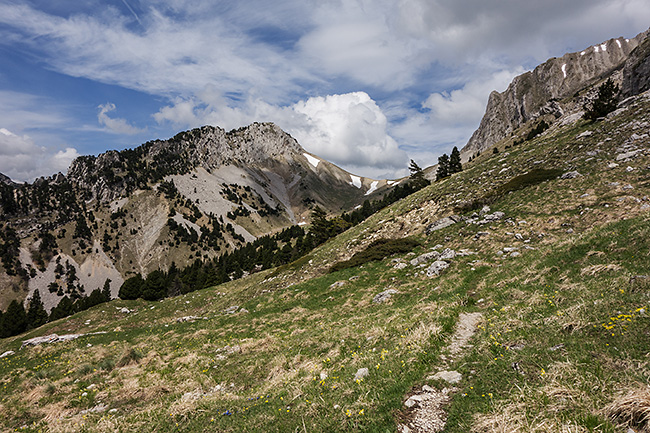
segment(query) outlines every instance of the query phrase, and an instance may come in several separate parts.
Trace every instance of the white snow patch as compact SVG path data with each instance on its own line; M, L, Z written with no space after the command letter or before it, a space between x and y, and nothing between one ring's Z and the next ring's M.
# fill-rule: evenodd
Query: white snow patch
M583 51L579 54L582 56L584 56L586 53L586 51Z
M597 53L599 52L599 47L597 46L594 47L594 52Z
M313 156L306 153L303 153L303 154L310 164L316 169L320 161L319 159Z
M307 224L307 222L301 221L303 222L300 222L296 225L300 226L303 226Z
M607 47L606 48L606 44L601 44L600 47L601 48L603 52L605 52Z
M618 40L616 40L616 42L619 48L622 48L621 42Z
M627 43L628 42L629 44L629 39L625 39Z
M562 68L563 75L565 79L567 77L566 68L567 65L565 64L563 64L561 70Z
M366 196L370 194L376 190L379 183L379 181L373 181L371 184L370 188L365 194Z
M357 187L357 188L361 188L362 186L361 178L357 176L351 175L350 176L351 180L350 184Z
M392 186L394 184L399 183L399 181L387 180L387 185Z

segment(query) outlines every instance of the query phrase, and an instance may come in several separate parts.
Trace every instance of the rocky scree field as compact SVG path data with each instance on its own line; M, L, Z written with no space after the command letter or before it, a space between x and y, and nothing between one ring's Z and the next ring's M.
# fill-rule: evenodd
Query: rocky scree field
M498 153L480 156L462 172L426 188L383 210L292 264L254 274L241 280L157 302L115 300L0 343L0 423L5 431L90 432L304 431L445 432L647 432L650 428L650 315L650 95L642 94L603 121L555 124L542 135ZM63 341L21 347L27 339L54 334L77 334ZM329 272L335 264L362 254L341 270ZM472 326L459 326L457 322L471 316ZM372 254L380 244L383 254Z

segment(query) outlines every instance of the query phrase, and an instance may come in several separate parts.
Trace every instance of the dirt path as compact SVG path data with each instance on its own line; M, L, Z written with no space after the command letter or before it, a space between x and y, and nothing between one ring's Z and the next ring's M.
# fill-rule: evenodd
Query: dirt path
M444 429L446 422L446 414L444 407L450 402L452 394L456 391L456 387L445 387L441 391L424 384L421 391L410 395L405 402L406 409L405 420L398 424L398 433L438 433ZM452 384L458 383L462 378L459 372L453 371L447 371L446 368L462 355L469 346L469 341L475 332L478 324L482 318L482 313L464 313L459 316L457 327L448 346L443 349L439 371L426 379L442 379Z

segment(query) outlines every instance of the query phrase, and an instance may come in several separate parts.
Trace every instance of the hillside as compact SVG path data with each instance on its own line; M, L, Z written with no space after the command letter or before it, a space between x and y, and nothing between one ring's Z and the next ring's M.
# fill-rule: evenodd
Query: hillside
M157 302L115 300L0 343L0 423L8 431L279 431L324 431L477 432L648 432L649 391L650 223L650 93L631 98L606 118L592 123L569 113L538 135L524 140L533 124L525 124L511 137L496 143L497 153L485 152L452 177L436 183L384 209L291 264L266 270L233 282ZM20 348L23 340L52 334L73 335L58 342ZM354 259L337 272L327 272L335 263ZM354 254L366 251L369 258L387 257L369 262Z

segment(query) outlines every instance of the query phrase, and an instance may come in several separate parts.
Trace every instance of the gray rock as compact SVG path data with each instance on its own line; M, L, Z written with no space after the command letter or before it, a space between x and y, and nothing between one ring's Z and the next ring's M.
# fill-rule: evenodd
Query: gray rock
M125 307L122 308L120 308L119 311L121 313L128 314L132 312L133 311Z
M2 358L16 354L15 353L15 352L11 350L5 352L0 355L0 358Z
M441 371L432 376L432 379L439 380L444 380L449 383L453 384L458 383L462 380L462 374L456 371Z
M486 232L480 231L475 234L474 239L477 240L481 237L489 235L489 232Z
M436 251L430 251L432 252L425 253L411 260L410 263L413 266L417 266L420 264L433 260L437 259L440 255L440 253Z
M233 314L237 312L238 309L239 311L239 306L236 305L234 306L229 307L223 311L225 312L223 313L228 314Z
M451 217L447 217L440 219L428 225L425 230L425 234L430 234L435 231L439 230L452 225L456 223L458 221Z
M393 294L399 293L397 290L393 289L388 289L376 295L373 299L373 303L382 303L390 299Z
M521 255L521 253L517 251L513 251L515 252L510 253L510 257L514 257L513 258L517 257Z
M453 249L447 248L439 255L439 260L449 260L454 258L457 254Z
M364 378L369 375L369 369L364 367L365 368L362 368L358 369L354 377L354 381L360 381Z
M392 267L395 269L400 270L406 268L408 266L407 263L401 262L399 262Z
M196 316L184 316L179 318L178 319L177 317L176 322L180 323L187 322L193 322L203 318Z
M566 172L559 177L562 179L573 179L578 177L582 175L579 172L575 171L568 171L570 172Z
M56 334L50 334L50 335L29 339L22 342L21 348L31 346L35 346L47 343L47 344L68 341L76 339L84 335L85 334L68 334L60 336Z
M489 206L485 205L480 211L478 216L481 217L482 217L490 212L490 210L491 210Z
M333 283L328 287L331 289L335 289L341 287L346 284L346 281L338 281Z
M619 154L616 158L616 161L621 161L629 159L635 158L640 151L641 153L641 150L634 150L632 151L631 151Z
M447 262L440 260L434 262L428 267L426 271L426 275L429 277L438 276L445 269L449 267L449 265Z

